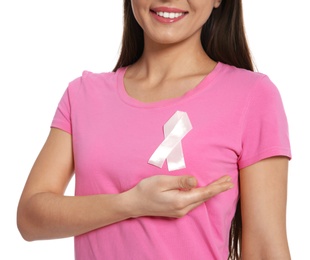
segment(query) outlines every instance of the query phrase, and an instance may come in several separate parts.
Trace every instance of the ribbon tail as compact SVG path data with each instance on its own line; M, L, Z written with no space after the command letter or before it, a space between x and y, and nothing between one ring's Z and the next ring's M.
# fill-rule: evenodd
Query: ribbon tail
M182 146L181 143L178 143L177 145L168 156L167 159L168 170L171 171L186 168L183 152Z
M158 147L152 155L148 162L149 163L158 167L162 168L164 162L174 149L176 145L178 145L180 141L178 137L172 134L165 138L164 140Z

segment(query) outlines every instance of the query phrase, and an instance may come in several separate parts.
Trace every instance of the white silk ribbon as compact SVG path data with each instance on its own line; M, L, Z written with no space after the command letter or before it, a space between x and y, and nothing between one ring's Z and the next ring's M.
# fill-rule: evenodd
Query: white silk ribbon
M164 126L164 134L165 138L152 155L148 162L148 163L156 166L162 168L165 160L167 159L168 170L172 171L180 169L185 168L185 163L182 146L181 140L185 137L192 128L192 126L188 116L186 112L177 111L167 122Z

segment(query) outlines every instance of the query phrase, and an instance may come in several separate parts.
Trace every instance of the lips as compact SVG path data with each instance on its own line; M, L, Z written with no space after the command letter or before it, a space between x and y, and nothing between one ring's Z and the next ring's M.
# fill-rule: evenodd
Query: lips
M156 8L150 9L151 13L155 19L163 23L170 23L178 21L184 17L188 12L185 11L180 9L174 8L163 7L160 7Z

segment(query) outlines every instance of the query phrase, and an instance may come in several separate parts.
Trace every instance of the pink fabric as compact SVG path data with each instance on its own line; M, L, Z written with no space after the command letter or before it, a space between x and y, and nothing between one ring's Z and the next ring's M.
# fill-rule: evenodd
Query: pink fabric
M231 175L236 185L233 189L214 197L181 219L174 219L155 217L146 217L126 220L88 233L75 238L75 252L77 260L98 259L112 260L135 259L176 259L180 260L215 259L227 259L229 231L238 198L238 170L265 158L277 155L291 157L286 116L278 90L267 76L218 63L216 67L198 86L181 97L152 103L142 103L128 96L123 85L123 78L126 68L121 68L116 72L96 74L84 71L83 76L71 82L59 104L51 126L72 133L75 163L76 183L76 195L85 195L107 193L118 193L134 187L141 179L158 174L174 175L191 174L197 177L200 186L204 186L225 174ZM162 169L148 164L148 160L163 139L163 126L177 110L187 112L192 124L193 128L182 141L183 151L187 169L168 172L166 162Z

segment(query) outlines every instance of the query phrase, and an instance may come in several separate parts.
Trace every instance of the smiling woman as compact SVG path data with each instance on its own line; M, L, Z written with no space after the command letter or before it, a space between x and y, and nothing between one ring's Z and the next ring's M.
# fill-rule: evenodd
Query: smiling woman
M17 213L19 230L26 240L32 240L74 237L76 259L194 259L275 259L288 260L290 255L286 234L285 212L286 204L287 167L291 155L287 121L279 91L266 75L253 71L253 66L243 27L241 0L194 0L190 1L124 0L124 24L122 46L117 64L112 72L100 73L87 72L70 82L58 105L48 138L33 166L21 196ZM63 195L73 175L75 176L75 196Z
M131 2L133 12L136 20L143 30L145 37L149 37L154 40L165 43L173 43L173 41L179 41L185 38L190 38L191 34L197 33L198 36L202 26L207 20L213 9L218 7L220 4L220 0L206 1L182 1L178 3L171 1L164 3L157 1L147 1L135 0Z

